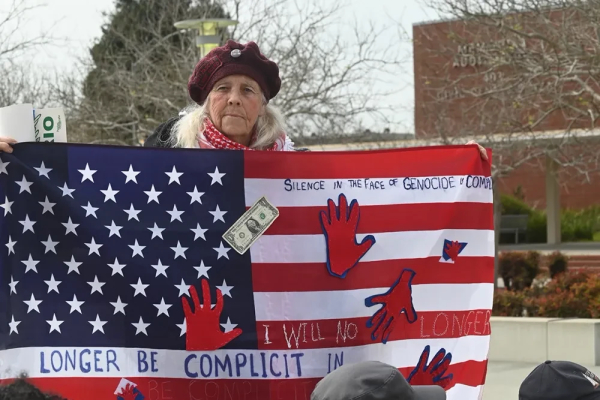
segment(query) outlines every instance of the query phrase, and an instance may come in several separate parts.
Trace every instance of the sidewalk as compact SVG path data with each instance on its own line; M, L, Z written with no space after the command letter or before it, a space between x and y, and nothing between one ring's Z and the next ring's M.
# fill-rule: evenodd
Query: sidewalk
M538 364L515 363L507 362L489 362L484 393L483 400L518 400L518 391L522 382L527 376ZM585 366L591 371L600 376L600 366L593 367Z

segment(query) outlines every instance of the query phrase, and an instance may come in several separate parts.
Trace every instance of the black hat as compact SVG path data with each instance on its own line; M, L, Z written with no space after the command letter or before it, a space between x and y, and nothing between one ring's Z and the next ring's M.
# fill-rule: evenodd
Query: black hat
M519 400L595 400L600 399L600 379L593 373L582 366L568 361L547 361L535 368L522 383L519 392Z
M439 386L417 386L411 387L399 371L393 366L379 362L371 361L344 365L324 377L316 386L311 395L311 400L446 400L445 390Z

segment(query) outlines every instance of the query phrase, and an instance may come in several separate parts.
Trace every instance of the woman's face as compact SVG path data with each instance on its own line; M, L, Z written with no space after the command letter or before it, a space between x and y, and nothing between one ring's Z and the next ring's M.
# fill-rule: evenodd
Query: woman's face
M213 123L217 129L230 139L240 144L248 146L252 137L253 129L259 116L264 114L263 95L257 82L246 76L242 75L231 75L222 79L215 84L209 95L209 115Z

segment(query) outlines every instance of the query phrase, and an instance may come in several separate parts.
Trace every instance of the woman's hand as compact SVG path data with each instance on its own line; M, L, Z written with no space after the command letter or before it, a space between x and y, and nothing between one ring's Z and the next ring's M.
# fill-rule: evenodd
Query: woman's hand
M487 151L486 152L485 148L480 145L473 140L472 140L465 144L469 145L471 144L475 144L478 146L482 159L486 160L487 162L488 158Z
M0 135L0 152L4 152L11 153L13 152L13 149L11 145L16 143L18 142L14 139L9 137L1 137Z

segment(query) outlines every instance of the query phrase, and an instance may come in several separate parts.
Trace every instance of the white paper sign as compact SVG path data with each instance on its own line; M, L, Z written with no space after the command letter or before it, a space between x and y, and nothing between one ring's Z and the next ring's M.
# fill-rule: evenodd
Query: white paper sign
M34 110L32 104L18 104L0 108L0 136L10 137L20 142L67 142L66 122L63 108L50 108Z
M34 113L32 104L19 104L1 108L0 109L0 136L13 138L20 142L27 142L35 140L34 131Z
M46 142L67 142L66 124L64 112L63 108L48 108L46 109L34 110L34 141L39 142L41 141Z

